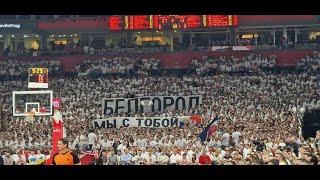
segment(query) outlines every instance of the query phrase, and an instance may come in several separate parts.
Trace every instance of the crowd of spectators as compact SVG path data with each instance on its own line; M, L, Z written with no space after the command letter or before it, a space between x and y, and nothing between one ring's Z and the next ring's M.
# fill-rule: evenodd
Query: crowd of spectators
M75 66L75 70L79 73L85 75L93 74L98 75L113 75L111 74L118 75L126 76L141 75L152 75L159 74L161 66L161 60L155 58L145 59L138 58L120 57L115 57L113 58L104 58L93 61L87 60L82 61L81 63Z
M0 61L0 78L3 79L10 79L16 77L24 77L24 79L27 79L28 75L28 71L30 67L48 68L49 73L54 76L60 73L58 72L63 70L62 64L58 61L24 61L12 60L8 60Z
M251 54L248 56L240 58L234 57L233 56L229 57L222 56L218 58L216 58L205 56L198 60L195 58L192 59L190 67L190 73L195 73L198 75L208 74L209 75L217 73L230 73L253 72L258 72L260 68L265 68L270 69L274 68L276 64L276 56L273 55L269 57L262 57L261 54L255 55L256 54Z
M296 66L298 71L303 71L301 72L309 71L307 72L312 73L319 74L320 72L320 55L315 51L313 54L305 56L307 57L305 58L304 58L297 62Z
M109 69L115 67L120 71L120 67L135 67L135 59L123 58L105 59L94 61L85 61L76 67L79 73L99 71L103 73L95 76L71 77L53 77L48 88L54 90L54 97L61 97L62 103L62 113L70 149L77 151L93 149L101 149L103 153L95 158L106 165L123 164L159 164L163 165L174 164L254 165L270 164L274 165L311 164L318 164L320 148L320 132L314 137L304 139L302 135L301 121L303 114L298 113L292 109L312 110L320 108L319 74L309 71L285 73L275 73L258 68L265 66L273 69L275 57L266 58L253 54L244 58L222 57L216 59L208 57L192 61L193 72L179 76L171 75L159 75L151 76L142 73L135 76L128 74L122 77L101 75ZM33 123L27 123L24 118L12 116L11 107L12 101L11 94L12 90L27 90L26 80L20 80L10 81L1 79L0 84L2 111L1 116L2 120L0 138L0 148L4 164L34 164L37 160L45 158L44 154L49 154L51 147L51 135L52 123L49 117L37 117ZM124 98L129 91L135 92L136 96L160 96L165 95L172 96L203 95L203 104L196 108L186 108L181 111L173 109L167 109L163 112L139 113L133 114L123 113L108 115L102 114L101 105L102 98ZM132 127L128 128L110 129L99 128L93 129L91 120L112 117L142 116L157 117L189 116L187 115L197 115L202 117L202 125L189 124L182 127L160 128L140 128ZM218 121L218 129L204 142L200 142L199 135L205 126L209 123L213 115L221 115ZM146 69L147 63L152 67L154 62L159 65L160 61L154 58L143 60L133 72ZM233 73L239 66L244 68L257 66L254 72L249 74ZM201 74L203 68L215 65L218 70L213 74ZM12 74L16 73L16 68L25 70L28 64L14 63ZM311 68L306 64L299 64L300 68ZM8 63L1 66L6 70ZM230 66L231 71L226 70Z

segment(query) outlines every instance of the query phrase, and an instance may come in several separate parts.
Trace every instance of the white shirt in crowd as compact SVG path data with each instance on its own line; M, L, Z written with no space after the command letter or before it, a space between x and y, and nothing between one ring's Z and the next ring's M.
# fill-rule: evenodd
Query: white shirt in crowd
M270 150L273 146L273 143L272 142L268 142L266 145L266 149Z
M221 142L218 140L212 140L214 141L210 141L208 145L210 147L221 147Z
M85 143L86 139L86 137L85 136L81 134L80 137L80 141L81 143Z
M97 139L97 137L94 133L90 133L89 132L88 137L89 144L94 144L94 143Z
M182 158L179 154L172 154L170 157L170 164L174 164L175 163L176 164L181 162Z
M126 146L121 143L121 144L118 145L117 150L120 150L123 154L124 152L124 151L126 148Z
M113 142L108 140L101 140L100 143L101 144L103 149L107 149L112 147Z
M18 162L19 158L20 157L16 154L13 154L12 157L16 164Z
M224 146L229 146L229 142L230 136L228 133L224 133L222 137L222 143L220 143Z
M243 151L243 157L244 157L251 153L251 149L250 148L246 149L248 148L244 148Z
M101 145L99 143L95 143L94 145L93 143L92 150L100 150L101 149Z
M146 147L146 140L144 139L137 139L136 142L138 147Z
M239 136L241 135L240 132L237 131L232 133L232 138L233 142L237 143L239 140Z
M88 54L89 50L89 46L85 46L83 47L84 53Z

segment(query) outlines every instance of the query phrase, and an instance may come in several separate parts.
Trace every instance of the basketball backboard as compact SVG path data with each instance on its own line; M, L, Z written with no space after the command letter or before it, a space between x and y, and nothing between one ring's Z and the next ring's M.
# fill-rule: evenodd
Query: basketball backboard
M35 112L35 116L51 116L54 114L53 111L53 101L52 103L53 97L53 91L49 90L44 90L46 91L13 91L12 95L13 99L13 105L12 103L13 109L13 116L27 116L29 112Z

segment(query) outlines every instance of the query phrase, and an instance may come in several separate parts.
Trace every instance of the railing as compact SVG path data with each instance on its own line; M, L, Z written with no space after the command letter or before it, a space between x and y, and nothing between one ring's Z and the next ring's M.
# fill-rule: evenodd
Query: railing
M164 53L173 53L170 51L170 47L161 46L157 47L152 47L130 48L105 48L90 50L86 54L81 48L71 49L66 48L63 50L56 50L54 51L50 50L42 51L38 51L34 54L31 50L27 50L11 51L8 57L30 57L35 56L42 57L51 56L56 57L60 56L77 55L88 55L86 56L95 55L106 55L129 54L141 54ZM304 44L287 47L283 46L275 46L265 45L251 46L250 51L267 51L296 50L316 50L314 51L320 50L320 44L316 43L312 43L310 44ZM219 52L224 51L232 51L232 46L220 46L223 47L229 47L231 48L219 49L213 50L212 46L196 46L198 47L185 48L177 49L173 52L210 52L215 51ZM218 46L213 46L214 47L220 47Z

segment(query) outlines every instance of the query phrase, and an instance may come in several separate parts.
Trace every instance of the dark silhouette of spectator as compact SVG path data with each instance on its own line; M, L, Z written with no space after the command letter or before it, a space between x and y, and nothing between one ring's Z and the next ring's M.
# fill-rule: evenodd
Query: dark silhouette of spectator
M54 51L56 50L56 43L55 45L54 41L50 41L49 44L51 46L51 50Z
M5 50L3 54L4 57L8 57L11 50L9 45Z
M4 161L2 156L0 156L0 165L4 165Z
M109 49L114 49L115 47L113 43L111 42L109 47L111 48Z
M61 42L58 47L58 51L59 49L60 51L64 50L64 44Z
M76 47L78 47L78 49L81 45L81 41L79 40L77 44L76 42Z

